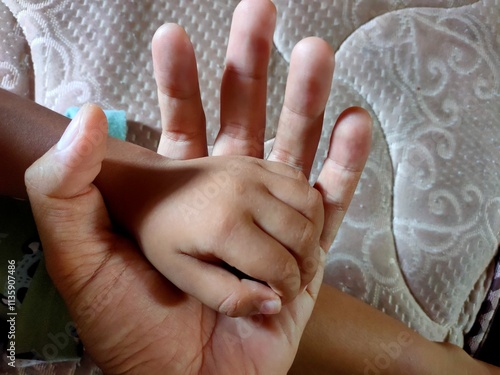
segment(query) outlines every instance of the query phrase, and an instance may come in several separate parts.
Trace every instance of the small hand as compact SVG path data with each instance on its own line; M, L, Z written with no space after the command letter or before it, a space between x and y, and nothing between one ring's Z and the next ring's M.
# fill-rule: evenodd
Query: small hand
M148 259L163 275L183 291L197 298L210 308L230 316L240 316L255 313L275 314L279 312L282 304L294 299L311 281L316 273L320 254L319 242L324 217L321 194L310 186L302 173L288 166L247 157L220 156L200 158L187 161L175 161L159 157L154 172L136 173L137 181L125 188L136 192L131 199L123 199L125 210L135 215L121 215L127 218L136 217L129 225ZM247 277L241 279L228 270L228 266Z

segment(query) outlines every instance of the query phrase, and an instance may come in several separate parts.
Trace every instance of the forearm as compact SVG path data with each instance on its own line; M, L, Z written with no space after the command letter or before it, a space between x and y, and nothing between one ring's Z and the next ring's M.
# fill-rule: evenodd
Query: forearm
M70 120L65 117L35 103L4 90L0 89L0 195L4 195L27 199L24 177L27 168L59 140ZM146 177L152 178L156 175L153 170L158 163L164 163L166 159L151 151L133 144L109 137L106 157L103 163L102 170L95 182L102 194L113 218L128 229L133 227L132 221L141 207L141 198L145 198L140 186L144 187ZM150 186L155 183L149 180Z
M4 90L0 88L0 195L6 195L21 198L27 198L24 180L25 170L59 140L70 120L70 119L35 103ZM148 166L148 159L152 159L153 164L160 158L154 153L132 144L114 139L109 137L107 155L103 168L107 173L101 173L96 183L107 198L111 191L115 182L112 177L117 177L117 173L108 173L111 165L118 168L118 173L124 172L134 164L141 167ZM110 174L109 179L105 176Z
M70 120L31 101L20 97L7 91L0 89L0 195L7 195L22 198L27 198L24 182L24 172L33 162L41 156L53 145L57 142Z
M407 326L370 306L330 286L323 284L314 310L301 341L290 375L358 375L367 374L390 375L414 375L463 374L500 375L500 370L470 358L464 351L452 345L431 342L407 327Z

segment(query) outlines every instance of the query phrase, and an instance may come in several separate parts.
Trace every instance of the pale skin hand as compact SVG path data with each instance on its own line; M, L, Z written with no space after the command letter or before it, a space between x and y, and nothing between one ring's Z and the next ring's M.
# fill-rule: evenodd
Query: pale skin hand
M500 374L500 370L471 358L462 350L452 345L429 342L397 321L332 288L323 285L321 303L314 312L301 345L300 355L291 372L295 374L364 374L366 369L364 360L376 358L380 353L366 343L379 342L392 343L403 331L408 334L413 344L386 369L379 369L384 375L417 374ZM236 12L229 44L226 69L221 90L222 128L214 148L214 154L238 154L262 156L262 140L265 123L265 93L269 49L256 41L269 39L274 27L274 12L269 12L255 19L248 13ZM159 150L163 155L176 159L187 159L206 155L205 121L199 93L194 55L188 39L183 30L173 24L160 29L154 39L155 69L163 118L163 135ZM278 135L270 159L283 162L309 175L322 125L323 101L318 99L322 94L308 95L307 88L326 89L330 84L321 85L321 80L326 80L328 68L329 53L321 48L321 41L310 40L295 51L291 66L285 103L278 130ZM323 234L324 243L328 243L333 239L347 207L348 199L354 188L351 184L357 181L351 174L361 172L363 157L354 150L364 151L369 142L369 116L360 109L351 109L343 114L337 124L331 150L317 188L321 188L322 181L331 181L330 189L324 189L327 222ZM253 35L254 39L244 41L246 35ZM178 76L192 78L180 82ZM308 78L300 80L302 74L310 74ZM186 56L181 61L175 56Z
M201 304L198 300L179 291L145 260L133 243L113 232L101 195L91 182L100 170L100 164L105 152L103 113L91 105L86 110L79 135L66 152L49 151L26 172L28 191L45 249L49 271L67 303L89 352L106 373L193 374L283 374L287 372L294 358L301 334L311 313L322 278L322 260L318 258L319 270L314 279L298 297L284 306L279 315L241 318L231 318L216 312ZM326 163L317 185L326 200L325 220L330 223L340 217L337 208L347 207L368 152L370 139L370 121L365 112L355 109L343 115L332 138L331 162ZM306 103L317 103L324 108L333 70L332 50L324 43L314 39L299 47L314 57L302 63L300 49L291 65L307 63L320 67L321 87L318 91L305 91L308 96ZM272 3L263 0L242 3L234 16L247 19L234 24L249 24L274 13ZM223 125L215 151L223 154L240 145L232 141L235 130ZM313 119L311 124L321 127L322 110L318 114L313 107L308 116L286 119L279 126L301 126L301 120ZM283 149L280 155L293 154L285 152L289 141L278 134L275 150ZM328 249L332 238L330 231L321 237L322 246ZM254 139L236 136L240 141L254 149ZM306 87L313 76L297 77L302 87ZM93 148L92 154L79 153L90 141ZM294 98L294 89L289 87L286 98ZM240 77L236 74L229 83L237 84ZM253 7L252 12L247 14L244 7ZM341 160L333 159L347 152ZM270 36L266 35L266 41L270 46ZM174 34L173 43L180 40ZM263 80L251 84L263 85ZM340 200L328 201L337 196ZM339 181L346 185L338 186Z
M404 332L412 343L386 368L377 368L381 375L431 375L454 374L500 375L500 369L473 359L455 345L430 342L399 322L353 298L327 286L323 286L319 302L307 327L294 365L289 374L340 375L366 374L367 362L380 356L380 343L387 345L395 342ZM194 55L187 36L182 29L173 24L160 29L154 39L154 61L162 114L169 114L163 118L163 136L158 152L175 159L187 159L206 155L205 125L199 92ZM265 39L272 32L258 24L251 26L252 17L236 13L236 25L232 27L227 62L233 66L224 75L221 102L221 109L231 108L230 114L221 118L231 120L221 125L229 132L221 132L214 148L214 154L243 154L262 156L262 139L265 115L265 93L268 50L257 47L257 43L243 43L236 35L252 35ZM279 125L277 138L270 159L283 162L309 175L322 126L323 102L313 95L307 95L307 87L327 88L313 79L327 79L321 74L328 59L328 53L321 48L322 41L309 40L295 51L290 70L285 103ZM353 175L361 172L365 159L355 151L364 152L369 144L370 133L369 118L364 110L352 108L343 114L336 125L328 159L325 163L317 188L322 190L325 198L326 222L322 238L325 244L331 243L340 224L357 180ZM176 56L185 56L182 64L175 66ZM192 77L192 80L177 81L178 76ZM245 87L242 99L234 93ZM303 81L299 77L307 72L311 75ZM177 113L170 108L183 108L187 110ZM175 62L163 71L167 61ZM316 108L304 103L317 103ZM252 121L245 120L253 115ZM184 120L186 112L190 117ZM241 124L238 129L233 124Z

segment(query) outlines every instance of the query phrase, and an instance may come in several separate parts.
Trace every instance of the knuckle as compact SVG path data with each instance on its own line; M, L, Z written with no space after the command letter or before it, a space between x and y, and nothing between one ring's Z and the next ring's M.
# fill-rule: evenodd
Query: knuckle
M329 194L326 196L325 203L329 209L340 213L345 213L347 210L349 206L349 202L343 201L341 201L337 199L333 195Z
M275 147L272 151L274 157L277 161L282 163L286 165L293 171L293 175L295 179L302 180L307 180L307 179L302 171L306 165L305 160L297 156L293 153L287 149Z
M313 223L306 219L299 233L299 240L302 247L309 248L312 243L316 240L316 229Z
M188 131L185 129L181 129L181 126L169 122L169 128L162 128L162 137L167 141L178 143L187 143L192 141L198 138L204 134L197 129L195 130Z
M318 236L320 235L323 229L324 221L325 217L324 216L324 203L322 194L318 190L313 187L309 187L308 194L309 207L310 213L309 218L314 224L315 229Z
M285 301L289 301L295 297L298 293L300 289L301 281L301 275L297 264L295 260L289 260L282 265L282 267L277 274L278 279L275 283L279 288L281 293L279 293Z
M216 233L228 238L234 235L238 230L239 225L239 221L234 217L234 214L231 214L230 205L227 205L227 207L222 207L219 209L220 213L215 225Z
M245 227L251 219L249 214L241 211L237 213L229 210L227 215L223 215L216 225L215 228L214 238L217 238L215 246L221 246L221 251L225 252L230 251L234 244L239 242L240 236Z
M242 179L235 179L232 184L233 194L235 194L235 196L242 196L246 193L248 186L248 184Z
M295 169L294 167L295 175L296 179L308 185L309 187L309 183L307 178L302 169Z
M319 265L319 255L320 254L316 255L317 254L305 257L301 263L301 268L306 276L311 279L311 280L307 280L306 282L310 282L316 273Z
M321 208L323 205L323 197L319 191L313 187L309 186L308 195L309 201L312 207L315 208Z

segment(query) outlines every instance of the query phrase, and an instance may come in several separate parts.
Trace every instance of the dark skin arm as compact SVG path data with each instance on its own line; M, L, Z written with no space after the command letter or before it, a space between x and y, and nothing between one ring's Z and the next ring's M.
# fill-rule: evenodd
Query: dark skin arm
M70 120L27 99L22 98L0 88L0 161L0 176L4 176L0 180L0 195L6 195L21 198L27 198L26 190L24 184L24 173L27 168L50 148L61 135ZM37 126L32 126L36 120Z
M61 115L30 100L23 98L0 88L0 166L0 176L4 176L0 181L0 195L27 199L24 176L25 170L54 145L61 136L70 121L67 117ZM107 156L102 167L102 171L96 179L95 183L106 198L106 202L116 222L129 229L135 225L133 216L129 212L135 212L140 208L141 202L134 190L140 188L136 185L142 182L128 177L138 168L142 170L154 169L157 161L164 158L151 151L131 143L108 137ZM117 190L114 186L123 186ZM122 202L129 202L128 207Z
M69 123L69 119L30 100L26 99L0 88L0 161L0 176L6 176L0 180L0 194L20 198L27 198L24 180L24 174L26 169L56 143ZM103 169L108 170L108 165L113 164L113 169L122 168L126 165L138 164L139 160L147 164L147 159L138 157L145 154L149 156L153 154L136 145L108 137L108 153L107 162ZM110 180L111 174L111 170L107 173L102 173L96 182L101 190L110 192L108 203L113 205L115 201L112 187L114 182Z
M372 374L395 375L427 375L460 374L495 375L500 374L500 369L490 365L473 359L460 348L452 344L431 342L398 321L355 298L323 283L311 318L303 334L294 364L289 375L332 375Z

